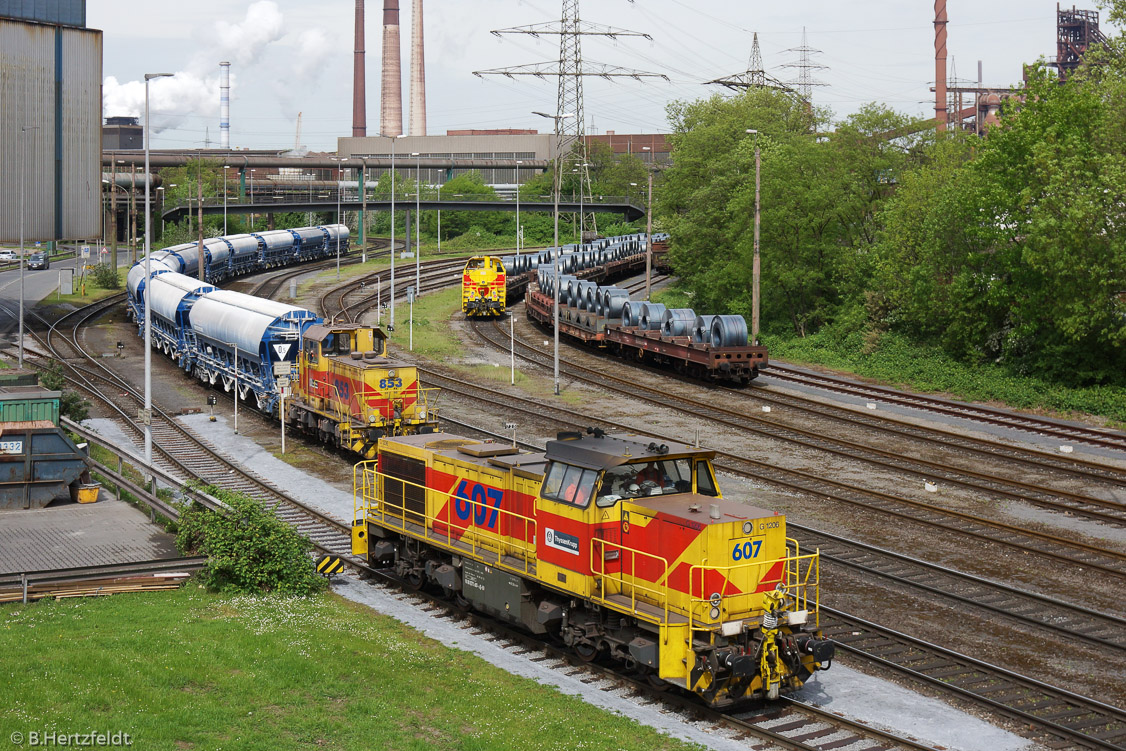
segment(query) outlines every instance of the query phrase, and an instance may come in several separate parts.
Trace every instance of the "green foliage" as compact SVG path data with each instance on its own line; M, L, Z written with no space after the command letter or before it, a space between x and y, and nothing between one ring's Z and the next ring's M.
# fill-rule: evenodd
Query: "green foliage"
M762 314L764 329L806 335L833 321L853 296L866 286L869 250L878 232L877 208L894 189L895 177L911 159L917 143L906 117L871 104L830 132L827 112L813 111L786 93L768 90L749 90L740 96L670 104L674 166L665 172L654 190L662 223L672 236L671 261L693 290L701 311L750 314L755 204L755 147L761 154L761 201Z
M182 510L176 544L183 555L206 555L209 561L199 575L206 586L219 592L275 592L293 595L306 595L324 588L326 580L317 573L311 556L312 544L292 527L279 519L256 501L241 494L207 485L201 489L225 503L230 509L225 513L213 512L196 505Z
M42 387L49 390L61 392L60 401L60 414L77 422L85 420L89 415L90 403L77 392L66 388L66 382L61 363L51 359L45 367L39 372L39 382Z
M113 290L120 289L122 285L121 275L118 269L107 263L101 263L93 266L92 277L95 284L100 288Z
M903 187L883 212L886 229L874 251L873 311L876 322L940 344L949 354L969 362L1001 362L1014 372L1032 374L1077 385L1126 382L1126 236L1121 229L1126 216L1121 197L1126 193L1126 69L1121 63L1081 70L1063 85L1042 69L1031 76L1024 101L1010 100L997 126L973 149L955 139L934 145L926 162L904 178Z

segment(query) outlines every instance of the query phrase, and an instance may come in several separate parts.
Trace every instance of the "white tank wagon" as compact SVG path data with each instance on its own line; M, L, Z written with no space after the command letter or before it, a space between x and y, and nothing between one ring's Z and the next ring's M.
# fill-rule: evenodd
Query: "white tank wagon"
M315 314L303 308L226 290L217 290L202 295L191 308L189 329L185 332L194 355L193 372L201 381L231 391L237 382L239 399L247 399L252 392L260 412L275 413L278 397L278 387L274 373L275 363L288 362L295 371L303 329L320 321Z
M172 272L154 276L151 280L146 300L151 300L151 317L153 328L153 347L162 350L165 355L175 360L182 369L190 371L194 360L185 333L190 330L190 313L195 302L203 295L216 291L214 286L187 276Z

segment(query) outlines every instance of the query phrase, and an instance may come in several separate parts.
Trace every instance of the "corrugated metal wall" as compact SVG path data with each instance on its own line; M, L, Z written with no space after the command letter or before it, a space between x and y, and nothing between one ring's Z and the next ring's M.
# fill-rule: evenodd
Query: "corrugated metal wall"
M100 31L35 24L0 19L0 136L0 184L3 188L0 204L0 242L19 242L21 223L25 240L90 239L100 236L100 151L102 36ZM21 190L25 206L21 220Z
M59 24L84 27L86 18L85 0L0 0L0 17L14 17L49 24Z

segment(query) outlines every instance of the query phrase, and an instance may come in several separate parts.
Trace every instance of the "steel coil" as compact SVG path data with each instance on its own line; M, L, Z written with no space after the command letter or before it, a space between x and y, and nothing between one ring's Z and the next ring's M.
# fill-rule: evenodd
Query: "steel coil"
M639 313L642 303L628 300L622 305L621 320L622 327L634 327L638 326L639 320Z
M678 336L689 336L693 325L697 317L693 309L668 309L662 316L661 327L662 335L667 337Z
M606 317L616 319L620 318L622 314L622 309L625 303L629 301L629 295L628 291L614 287L601 287L602 299L602 309L601 314Z
M692 338L694 342L703 343L708 343L711 339L711 331L712 323L716 316L714 315L701 315L696 317L692 331Z
M716 347L729 347L746 346L748 339L748 332L745 320L742 315L717 315L713 320L711 328L711 346Z
M639 316L638 326L644 330L659 330L661 327L662 319L666 310L666 306L660 303L649 303L642 304Z

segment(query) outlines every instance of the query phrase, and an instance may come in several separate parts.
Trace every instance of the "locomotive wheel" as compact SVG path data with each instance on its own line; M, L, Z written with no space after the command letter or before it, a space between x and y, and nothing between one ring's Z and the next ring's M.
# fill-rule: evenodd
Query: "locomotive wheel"
M667 690L672 686L666 681L658 676L658 672L652 669L645 670L645 679L648 686L657 691L662 692Z
M574 645L574 651L582 662L591 663L598 659L602 651L598 646L585 643L579 643Z
M404 582L409 589L416 592L421 590L426 580L425 576L419 571L412 570L405 575Z

